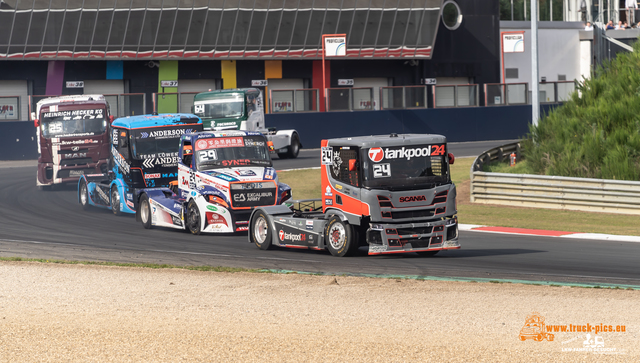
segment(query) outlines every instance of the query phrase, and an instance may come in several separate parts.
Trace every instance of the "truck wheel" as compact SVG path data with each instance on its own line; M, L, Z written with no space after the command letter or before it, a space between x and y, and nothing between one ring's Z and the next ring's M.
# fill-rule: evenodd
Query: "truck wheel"
M300 148L300 144L299 137L297 133L293 133L291 140L291 144L288 146L286 154L288 158L297 158Z
M335 256L340 257L354 254L358 248L358 242L353 238L354 234L351 227L348 223L344 222L337 216L332 216L329 221L325 230L325 238L327 247L330 253Z
M297 133L294 133L291 138L291 144L287 147L287 151L283 153L278 153L279 158L282 159L293 158L297 158L300 148L300 144L299 137Z
M117 216L121 216L122 214L121 210L120 209L120 195L119 195L117 186L115 186L111 188L111 196L110 201L111 207L113 214Z
M80 203L82 206L84 210L88 210L90 206L88 200L89 200L88 189L86 182L86 181L83 180L80 184L79 191L79 197Z
M186 222L187 229L193 234L198 235L201 233L201 223L200 214L196 203L192 198L187 205Z
M424 251L416 252L419 256L424 257L431 257L436 255L441 250L438 250L434 251Z
M250 228L250 232L251 240L259 249L263 250L267 250L271 248L272 242L272 233L270 228L268 222L266 215L262 211L255 214L251 221Z
M139 216L144 228L147 229L152 229L151 219L152 219L151 215L151 211L149 199L147 195L143 194L140 199L139 208Z

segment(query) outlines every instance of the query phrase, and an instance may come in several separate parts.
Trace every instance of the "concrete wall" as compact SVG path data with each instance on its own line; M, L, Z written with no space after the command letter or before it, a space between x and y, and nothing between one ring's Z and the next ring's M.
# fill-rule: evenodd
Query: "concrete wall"
M515 139L526 135L531 121L531 105L518 106L480 107L437 109L394 110L372 111L271 114L265 116L268 127L275 127L281 130L288 129L297 129L304 148L319 148L322 139L341 137L396 133L433 133L445 135L449 142L458 142ZM0 122L0 160L19 160L38 159L36 133L32 122ZM546 114L558 105L541 105L541 115Z
M546 82L554 82L559 80L557 75L564 75L567 81L580 80L583 74L580 70L590 66L590 57L581 58L581 46L580 33L584 28L584 24L580 22L539 22L538 40L539 77L546 77ZM531 35L530 22L518 21L500 21L501 32L510 31L524 31L525 39L524 53L504 53L504 68L518 68L518 78L508 78L502 83L529 83L531 90ZM581 63L588 61L587 66Z

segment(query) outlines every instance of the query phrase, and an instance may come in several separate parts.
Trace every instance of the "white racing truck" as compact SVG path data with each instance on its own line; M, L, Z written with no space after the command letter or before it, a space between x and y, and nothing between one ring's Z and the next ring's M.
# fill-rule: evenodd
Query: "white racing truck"
M218 131L235 129L246 131L254 131L262 133L272 145L275 153L281 158L296 158L302 146L299 135L296 130L278 130L265 127L264 103L262 93L258 88L242 88L210 91L197 94L194 98L194 113L202 118L205 130L214 130Z
M170 188L158 188L142 189L140 197L140 204L136 216L146 229L154 226L184 229L194 234L207 233L227 233L247 231L249 217L254 207L278 205L291 198L291 188L287 185L279 182L276 172L272 165L269 148L263 135L257 132L243 131L233 131L215 132L210 131L181 135L180 142L177 182Z

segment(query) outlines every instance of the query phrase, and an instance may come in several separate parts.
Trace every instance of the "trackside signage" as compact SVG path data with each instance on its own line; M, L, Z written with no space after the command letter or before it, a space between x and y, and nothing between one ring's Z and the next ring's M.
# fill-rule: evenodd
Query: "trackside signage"
M402 159L411 160L412 158L416 158L434 156L442 156L445 152L445 144L440 144L438 145L423 145L425 146L418 145L414 147L402 147L382 148L380 147L370 148L368 152L369 159L374 162L379 162L385 159L389 160L394 159Z

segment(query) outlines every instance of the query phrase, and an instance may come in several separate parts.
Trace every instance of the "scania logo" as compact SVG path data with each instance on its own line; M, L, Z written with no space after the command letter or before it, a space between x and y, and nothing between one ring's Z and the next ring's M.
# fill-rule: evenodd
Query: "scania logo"
M306 239L306 235L302 233L300 234L287 233L282 230L279 231L279 237L282 242L289 240L290 241L305 241Z
M371 161L372 160L374 162L379 162L383 159L384 155L382 148L377 147L375 148L370 148L368 152L368 155Z
M426 201L426 197L424 195L420 195L418 196L412 196L404 197L400 197L399 200L401 203L410 202L415 202Z

